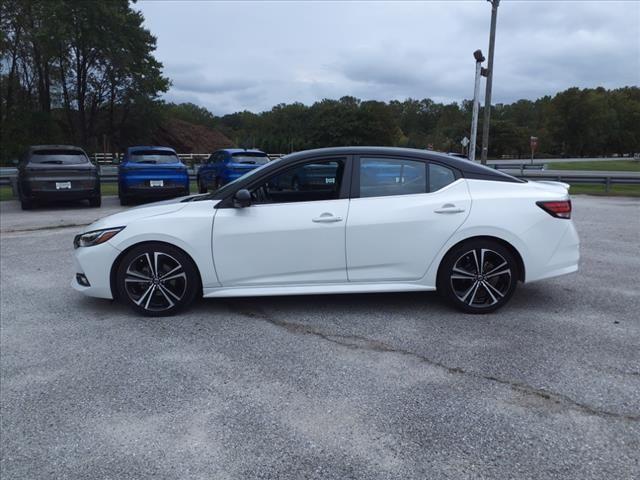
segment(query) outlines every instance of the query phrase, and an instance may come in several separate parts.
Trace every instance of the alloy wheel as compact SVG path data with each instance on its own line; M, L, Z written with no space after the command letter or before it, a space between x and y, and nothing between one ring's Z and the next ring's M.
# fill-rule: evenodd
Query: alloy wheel
M133 303L144 310L151 312L160 312L170 309L183 300L187 291L187 275L183 266L176 258L164 252L156 251L141 253L129 263L125 272L124 287L127 294Z
M500 254L493 250L484 248L475 248L464 253L454 262L450 277L451 287L458 300L472 308L487 308L498 304L508 293L512 285L513 277L508 261Z

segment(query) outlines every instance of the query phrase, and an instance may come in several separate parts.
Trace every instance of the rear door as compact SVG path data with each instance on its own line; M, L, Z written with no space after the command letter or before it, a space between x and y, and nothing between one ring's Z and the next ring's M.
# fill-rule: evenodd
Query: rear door
M346 230L347 271L349 280L354 282L418 280L423 277L432 261L445 243L464 221L468 215L471 203L467 185L457 172L443 165L414 158L363 156L355 160L353 180L353 190Z

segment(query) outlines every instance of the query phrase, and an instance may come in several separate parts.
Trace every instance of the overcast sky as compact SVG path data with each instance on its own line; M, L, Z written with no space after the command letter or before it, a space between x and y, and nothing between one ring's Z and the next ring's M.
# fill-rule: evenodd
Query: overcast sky
M257 112L270 109L274 104L298 101L309 105L317 100L351 95L363 99L385 100L428 97L440 101L458 101L472 97L474 68L473 51L480 47L487 56L491 5L486 0L405 2L250 2L170 1L141 1L136 5L145 15L145 24L158 39L157 55L173 84L165 99L176 102L192 102L206 107L218 115L246 109ZM503 0L499 7L495 57L494 102L508 102L522 98L534 99L572 86L612 88L640 84L640 1L529 1Z

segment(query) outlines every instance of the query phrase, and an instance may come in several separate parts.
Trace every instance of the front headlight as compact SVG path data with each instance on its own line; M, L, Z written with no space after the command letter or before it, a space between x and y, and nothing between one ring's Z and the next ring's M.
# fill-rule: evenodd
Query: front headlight
M95 246L105 242L112 238L118 233L125 228L124 226L122 227L118 227L92 231L77 235L74 239L74 248Z

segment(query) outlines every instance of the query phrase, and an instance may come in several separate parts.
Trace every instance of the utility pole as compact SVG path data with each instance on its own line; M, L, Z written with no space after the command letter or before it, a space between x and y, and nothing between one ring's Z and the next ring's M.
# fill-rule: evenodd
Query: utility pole
M473 54L476 61L474 94L473 99L472 119L470 139L470 144L468 152L468 159L475 162L476 148L477 128L479 108L479 96L480 82L483 69L481 65L485 58L482 54L481 50L476 50Z
M490 120L491 104L492 83L493 77L493 67L495 40L495 34L497 18L497 12L500 0L488 0L492 5L491 26L488 59L488 71L484 107L484 115L483 128L482 145L481 160L482 164L486 164L488 153L489 129Z

